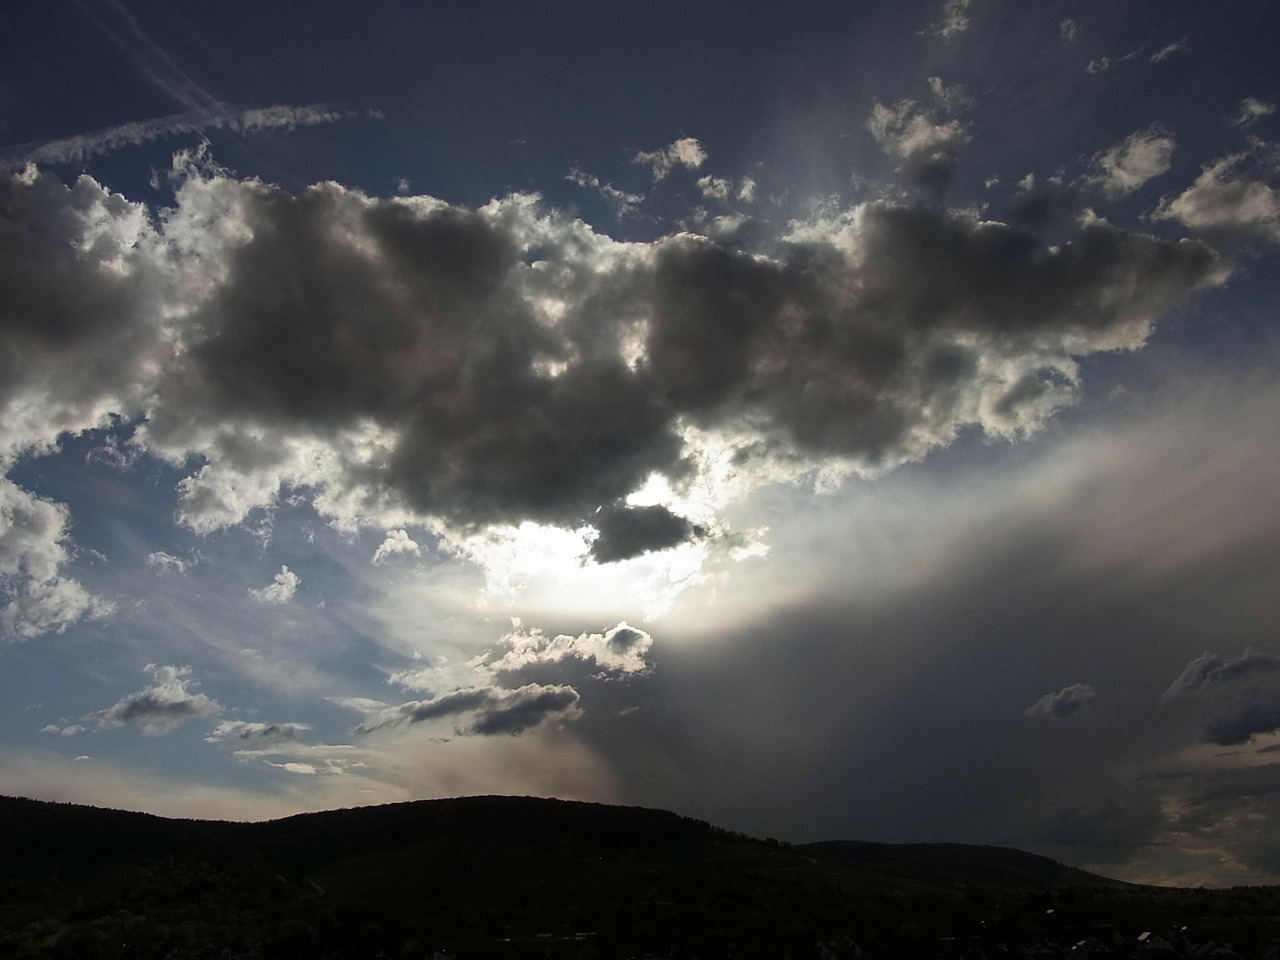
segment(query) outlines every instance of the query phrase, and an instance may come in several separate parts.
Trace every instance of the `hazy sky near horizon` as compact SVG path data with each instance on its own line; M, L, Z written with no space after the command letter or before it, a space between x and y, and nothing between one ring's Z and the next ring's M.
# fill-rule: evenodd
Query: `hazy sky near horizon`
M889 2L430 5L52 0L0 8L0 793L190 816L255 819L339 806L477 793L533 794L663 807L764 837L1007 843L1127 879L1177 883L1280 882L1280 340L1280 128L1279 11L1273 3L957 0Z

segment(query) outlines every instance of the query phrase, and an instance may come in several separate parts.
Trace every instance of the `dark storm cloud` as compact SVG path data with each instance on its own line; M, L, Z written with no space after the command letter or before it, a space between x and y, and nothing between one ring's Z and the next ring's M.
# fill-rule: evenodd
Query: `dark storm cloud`
M1095 864L1130 878L1160 879L1192 868L1165 863L1179 843L1178 800L1192 789L1187 779L1137 779L1142 773L1214 763L1195 777L1199 791L1233 775L1200 744L1205 719L1194 710L1160 708L1160 694L1213 631L1237 644L1274 626L1280 550L1272 362L1259 361L1252 387L1235 361L1211 387L1187 389L1182 367L1162 368L1161 403L1133 388L1119 404L1145 415L1126 428L1061 442L1042 464L981 495L935 475L937 498L910 499L903 487L860 485L848 511L794 516L771 536L770 572L753 581L745 566L715 592L717 603L750 611L728 622L703 612L664 627L660 655L630 713L609 716L593 707L572 730L610 760L609 773L636 802L679 809L740 829L797 839L961 840L1028 847L1073 864ZM1024 719L1027 706L1075 675L1100 690L1091 713L1054 724ZM1251 823L1222 828L1222 848L1240 855L1256 837ZM1194 881L1215 875L1217 861L1206 856ZM903 804L902 796L937 796L939 804ZM1083 691L1067 689L1061 704L1083 703ZM902 579L880 579L891 568Z
M1209 742L1227 746L1248 743L1255 735L1273 732L1280 728L1280 688L1258 688L1247 691L1225 709L1207 722L1205 730L1205 739Z
M183 482L179 516L198 531L235 523L290 484L316 490L326 510L347 520L408 511L462 530L532 520L576 529L600 520L596 559L622 558L700 534L663 508L621 513L617 505L656 472L678 486L694 478L696 455L684 430L733 431L740 459L838 460L855 469L879 469L920 457L971 423L998 437L1026 433L1076 395L1075 356L1140 345L1158 317L1227 274L1215 255L1201 244L1167 242L1090 218L1051 248L1016 228L938 209L868 203L834 219L801 224L761 252L685 233L646 244L619 244L520 196L468 210L426 198L376 200L329 182L295 195L257 181L234 179L199 155L178 158L176 205L156 221L84 177L70 190L45 174L6 180L5 284L0 305L10 407L37 410L25 443L47 442L69 423L80 429L107 408L147 418L135 442L178 463L202 457L206 464ZM81 410L74 416L43 405L55 375Z
M597 563L607 563L639 556L645 553L674 546L702 533L704 529L660 505L639 507L616 506L604 508L592 518L591 523L600 535L591 543L590 554Z
M1258 735L1280 730L1280 658L1247 649L1239 658L1225 658L1207 651L1189 664L1161 696L1161 703L1167 703L1189 698L1209 698L1216 706L1216 712L1205 723L1203 737L1206 742L1229 746L1245 744Z
M1066 719L1084 711L1096 697L1096 690L1091 686L1083 684L1073 684L1056 692L1044 695L1025 711L1025 715L1032 718L1049 719Z
M571 718L576 715L579 696L573 686L528 684L513 690L490 687L456 690L430 700L408 702L392 708L354 729L363 734L404 725L411 725L443 718L456 718L455 731L461 735L517 735L552 718Z

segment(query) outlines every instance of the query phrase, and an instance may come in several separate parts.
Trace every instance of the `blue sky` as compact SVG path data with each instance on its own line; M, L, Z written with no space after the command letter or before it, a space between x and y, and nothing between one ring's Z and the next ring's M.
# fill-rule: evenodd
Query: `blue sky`
M1275 256L1280 238L1280 108L1270 3L996 2L475 6L445 14L390 4L55 2L0 11L0 792L189 816L259 818L330 807L475 793L537 794L664 807L763 836L1008 843L1128 879L1183 883L1280 882L1280 646L1276 636L1280 525Z

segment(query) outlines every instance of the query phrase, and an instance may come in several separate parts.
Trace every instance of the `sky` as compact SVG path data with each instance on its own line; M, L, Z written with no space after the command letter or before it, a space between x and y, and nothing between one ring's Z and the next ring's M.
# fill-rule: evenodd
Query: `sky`
M470 794L539 795L665 808L764 838L1003 843L1129 880L1188 885L1280 882L1280 336L1280 66L1280 9L1268 1L936 0L609 4L194 3L151 0L17 0L0 16L0 793L193 817L261 819L320 809Z

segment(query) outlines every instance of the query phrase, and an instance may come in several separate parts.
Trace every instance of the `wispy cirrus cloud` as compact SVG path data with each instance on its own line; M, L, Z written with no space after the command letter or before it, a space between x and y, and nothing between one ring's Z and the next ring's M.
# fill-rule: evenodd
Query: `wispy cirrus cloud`
M31 164L75 164L122 149L179 136L224 129L243 135L272 130L287 131L360 117L374 116L374 112L332 108L328 105L241 107L220 104L159 118L130 122L51 141L14 147L0 153L0 169L15 170Z

